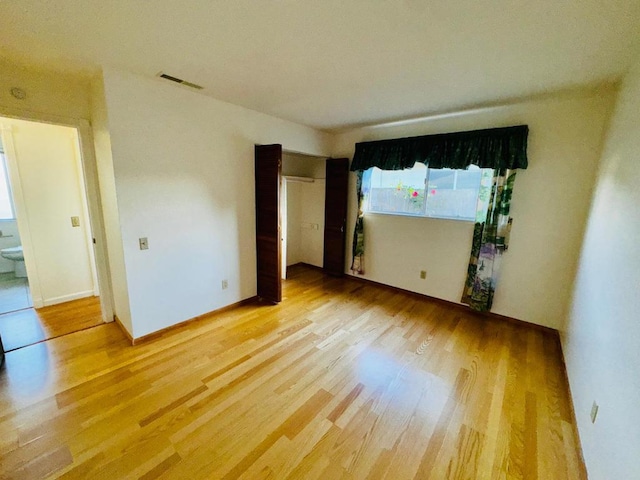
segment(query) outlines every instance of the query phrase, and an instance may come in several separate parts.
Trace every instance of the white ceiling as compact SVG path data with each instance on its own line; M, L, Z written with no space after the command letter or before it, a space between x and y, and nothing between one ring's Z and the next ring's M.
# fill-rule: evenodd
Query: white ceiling
M317 128L328 129L411 117L615 79L624 72L631 60L636 41L640 36L640 0L222 0L1 0L0 5L0 54L9 59L63 69L91 69L103 64L154 77L160 70L204 86L203 94Z

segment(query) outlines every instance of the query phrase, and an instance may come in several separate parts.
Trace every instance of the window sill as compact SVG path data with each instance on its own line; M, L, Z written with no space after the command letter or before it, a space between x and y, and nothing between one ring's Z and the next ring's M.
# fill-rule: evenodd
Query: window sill
M442 220L460 222L466 223L475 224L475 219L471 219L456 217L434 216L430 216L415 214L403 213L387 212L368 211L364 212L365 216L371 215L392 216L415 218L435 220Z

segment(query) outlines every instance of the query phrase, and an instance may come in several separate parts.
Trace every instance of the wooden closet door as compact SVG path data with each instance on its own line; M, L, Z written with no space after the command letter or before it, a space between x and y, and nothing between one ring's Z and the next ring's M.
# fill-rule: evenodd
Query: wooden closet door
M326 162L325 218L324 241L324 252L323 267L326 273L337 276L343 276L345 267L346 228L348 183L348 172L349 162L347 158L340 158L336 159L328 158Z
M275 303L280 302L282 297L281 280L280 199L280 187L282 156L282 145L271 145L261 146L255 145L255 154L256 240L257 270L257 295L263 299Z

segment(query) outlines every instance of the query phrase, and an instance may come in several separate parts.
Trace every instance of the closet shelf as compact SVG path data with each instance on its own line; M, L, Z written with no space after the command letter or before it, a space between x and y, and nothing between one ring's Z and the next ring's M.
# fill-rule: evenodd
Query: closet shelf
M315 178L310 177L294 176L284 175L283 178L284 178L288 181L294 182L311 183L315 182Z

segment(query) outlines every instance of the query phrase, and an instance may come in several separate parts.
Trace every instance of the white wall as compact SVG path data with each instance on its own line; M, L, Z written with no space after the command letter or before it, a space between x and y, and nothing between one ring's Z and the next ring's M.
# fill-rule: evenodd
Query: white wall
M324 158L317 157L288 152L283 152L282 159L282 175L298 176L312 178L325 178L326 174L326 159Z
M291 181L287 182L287 265L293 265L300 262L319 267L323 267L324 236L325 179L320 178L311 183L303 183Z
M307 264L319 267L323 267L324 239L324 218L325 196L325 179L317 179L312 183L302 183L301 196L300 235L300 261Z
M286 266L294 265L301 262L301 241L302 193L303 183L295 182L286 182L286 200L287 204L286 217L287 234L286 241Z
M611 87L546 97L496 108L473 111L392 125L364 128L338 135L333 152L334 157L353 156L355 142L523 124L529 124L529 168L518 173L512 204L511 214L514 220L509 251L504 257L502 274L495 297L492 311L506 316L558 329L565 317L600 152L604 130L614 101L615 92ZM368 214L365 223L365 278L454 302L459 302L466 274L472 235L473 225L466 222ZM355 175L351 175L349 199L348 246L352 235L355 218ZM419 270L427 270L427 280L420 280ZM352 260L348 249L347 268Z
M562 336L566 362L585 461L591 480L640 478L640 335L640 142L640 57L623 83L607 139L583 246L568 322ZM594 399L600 406L596 423L592 425L589 414Z
M255 254L254 144L281 143L285 149L326 157L330 149L330 136L305 127L212 99L162 81L116 71L104 71L104 83L113 165L131 314L132 335L138 337L255 295L256 290ZM138 237L148 237L149 250L139 251ZM221 290L222 279L228 279L228 289Z
M11 141L12 147L5 145L16 209L34 303L35 306L50 305L93 295L95 286L92 247L89 243L90 233L80 160L78 153L77 133L73 128L18 120L0 119L2 126L11 129L4 132L4 139ZM72 215L80 218L80 226L74 228L71 224Z

